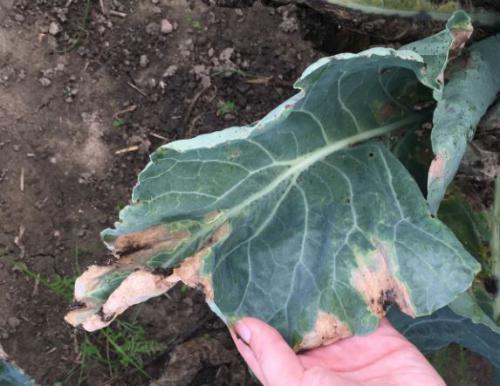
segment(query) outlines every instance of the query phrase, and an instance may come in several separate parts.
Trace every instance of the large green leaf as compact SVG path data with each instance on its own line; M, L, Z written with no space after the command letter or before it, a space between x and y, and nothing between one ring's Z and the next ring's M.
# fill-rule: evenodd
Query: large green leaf
M432 212L436 213L447 188L457 171L467 145L472 138L479 121L495 98L500 89L500 36L495 36L475 44L449 66L448 73L449 79L443 92L443 97L438 103L433 120L434 126L431 137L435 157L429 170L428 183L428 199Z
M488 244L491 232L488 220L488 213L475 211L467 201L466 196L461 193L456 186L452 186L447 195L441 204L438 214L439 219L445 223L470 253L482 264L483 270L482 274L486 275L491 274L491 264L488 252Z
M420 13L426 12L429 16L436 20L446 20L450 17L450 13L461 8L465 8L471 15L475 22L486 25L496 25L500 20L500 13L480 8L472 8L467 1L451 0L439 1L441 0L319 0L327 3L356 10L369 14L409 17L418 15Z
M255 125L235 128L169 144L154 152L133 193L133 203L122 211L116 227L103 233L104 240L119 259L113 266L91 268L76 281L75 296L83 307L67 315L69 323L93 330L105 326L129 306L165 292L180 279L191 286L202 286L212 309L229 324L243 316L256 316L276 326L296 349L310 347L348 335L367 333L376 327L388 304L394 303L411 316L427 315L449 303L468 288L479 268L477 263L443 224L432 216L418 186L401 163L375 138L398 129L415 129L429 114L413 107L428 98L428 90L422 84L439 90L438 78L456 41L455 30L464 26L464 14L456 14L438 44L432 40L435 53L426 52L427 60L411 50L372 49L356 55L345 54L323 59L309 67L295 85L302 91L284 103Z
M452 229L462 243L482 262L483 270L480 277L467 292L463 293L448 306L436 312L431 316L414 319L409 318L394 309L389 313L389 317L398 329L424 352L430 352L435 351L451 343L457 343L484 356L496 367L500 367L500 327L495 323L494 294L486 292L483 280L490 280L492 273L492 268L489 254L485 246L490 238L495 220L488 224L487 218L484 213L475 212L467 202L464 196L454 189L447 196L440 207L439 214L440 219Z
M426 353L430 353L438 350L452 343L457 343L485 357L496 367L500 367L500 334L482 323L475 323L470 319L456 313L449 307L445 307L432 314L431 316L422 317L413 319L396 310L391 310L388 315L391 322L395 327L422 351Z
M24 373L24 372L17 367L8 360L6 355L1 346L0 347L0 386L35 386L32 380L29 379Z

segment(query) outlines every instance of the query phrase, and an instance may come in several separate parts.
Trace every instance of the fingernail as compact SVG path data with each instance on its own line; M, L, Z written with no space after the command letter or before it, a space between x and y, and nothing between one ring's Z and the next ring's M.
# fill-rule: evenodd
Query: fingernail
M249 344L251 339L251 334L252 336L251 330L242 322L237 322L235 326L235 329L238 336L242 340L247 344Z

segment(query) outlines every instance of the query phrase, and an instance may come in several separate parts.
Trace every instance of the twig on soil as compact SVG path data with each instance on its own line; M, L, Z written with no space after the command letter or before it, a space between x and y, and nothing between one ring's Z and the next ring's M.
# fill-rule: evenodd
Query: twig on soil
M39 277L36 277L33 290L32 295L32 296L36 296L37 295L40 281Z
M127 86L128 85L137 91L142 95L146 97L148 97L148 95L138 87L134 84L131 82L127 82Z
M187 130L187 135L189 138L192 134L192 131L194 128L197 122L201 119L204 114L205 113L200 113L192 119Z
M151 132L148 134L158 139L165 140L163 141L168 141L168 138L165 137L153 132Z
M245 78L243 79L245 83L252 84L258 84L269 85L269 83L273 80L273 76L272 75L270 76L258 76L251 78Z
M24 168L21 168L20 181L20 191L23 192L24 192Z
M102 13L105 15L109 14L108 13L107 10L104 5L104 0L99 0Z
M25 247L22 241L25 232L25 228L24 225L21 224L19 228L19 230L18 234L14 239L14 243L20 250L19 258L22 259L24 258L25 254Z
M186 127L189 122L190 118L195 106L199 99L211 86L208 86L203 88L195 95L190 104L188 107L186 115L183 122L183 127Z
M126 113L135 111L137 109L137 105L132 105L128 107L115 113L113 116L113 118L117 118Z
M69 8L71 5L73 1L74 0L68 0L65 5L65 8Z
M141 148L140 147L136 145L115 151L115 155L132 152L137 151Z
M109 14L113 16L117 16L123 18L127 17L127 14L122 12L111 10L109 10Z

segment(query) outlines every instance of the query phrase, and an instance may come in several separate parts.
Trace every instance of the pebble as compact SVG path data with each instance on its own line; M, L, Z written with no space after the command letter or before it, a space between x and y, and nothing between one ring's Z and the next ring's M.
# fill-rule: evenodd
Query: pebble
M51 84L51 80L45 77L43 77L39 79L39 81L43 87L49 87Z
M150 22L152 23L147 24L146 28L146 32L151 35L157 35L160 31L160 25L154 22Z
M162 76L165 77L169 77L174 76L178 69L178 66L176 65L170 65L165 71Z
M150 62L147 55L146 56L145 54L140 56L140 61L139 63L141 67L146 68Z
M224 62L227 62L231 60L231 56L232 56L234 52L234 48L233 47L230 47L223 49L219 56L219 59Z
M235 116L232 114L228 113L224 115L224 120L227 121L231 121L235 119Z
M7 320L8 325L12 328L14 329L18 327L21 323L21 321L16 317L9 317Z
M168 34L172 32L174 28L172 24L166 19L162 19L161 24L161 32L164 34Z
M25 17L23 15L19 14L15 14L15 17L14 15L15 20L19 22L23 22L25 19Z
M54 36L60 33L61 32L61 28L59 24L57 22L54 22L50 23L48 31L50 34Z

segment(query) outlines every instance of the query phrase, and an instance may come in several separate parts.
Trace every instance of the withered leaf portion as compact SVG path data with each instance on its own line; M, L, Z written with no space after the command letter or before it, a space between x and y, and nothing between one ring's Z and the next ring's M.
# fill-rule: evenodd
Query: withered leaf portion
M372 49L356 55L346 54L322 59L308 68L296 84L301 91L254 125L234 128L166 145L152 155L151 162L141 174L133 193L133 204L122 210L117 228L103 232L103 239L119 259L109 267L92 267L76 281L75 298L84 305L66 316L70 323L91 330L107 325L128 306L165 292L179 281L203 289L211 307L228 325L245 316L255 316L277 327L296 349L310 348L353 334L362 334L374 330L389 304L395 304L411 316L426 315L447 304L470 286L479 266L447 228L431 215L426 202L409 173L385 147L373 139L397 129L415 129L428 114L413 107L429 97L427 86L434 87L438 73L429 67L444 68L454 40L450 30L440 35L443 40L427 63L419 54L408 50Z
M435 157L430 167L428 177L428 199L432 212L436 213L448 187L456 173L463 157L467 146L472 139L479 121L486 112L488 108L495 100L500 87L500 34L474 44L451 63L447 72L448 81L434 113L432 138L432 145Z

